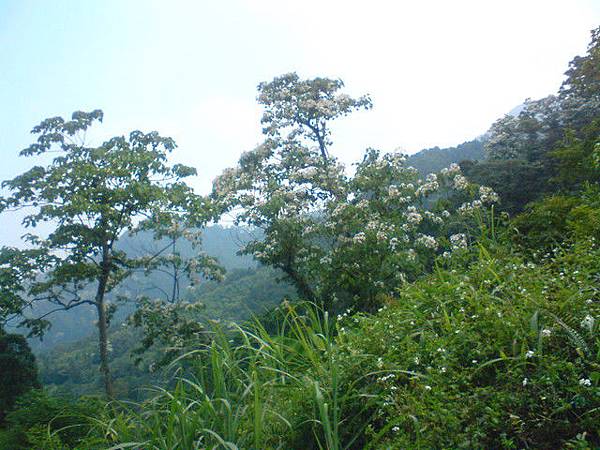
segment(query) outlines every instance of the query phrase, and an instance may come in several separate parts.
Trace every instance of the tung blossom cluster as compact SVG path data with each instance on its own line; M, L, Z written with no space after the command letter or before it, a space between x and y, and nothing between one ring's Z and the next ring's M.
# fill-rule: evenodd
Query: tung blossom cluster
M333 157L324 163L316 148L289 148L279 146L267 151L263 148L247 155L238 168L224 173L223 178L215 183L215 195L229 202L230 210L240 209L235 221L266 230L265 238L250 243L246 250L262 262L282 269L307 290L306 296L340 298L352 294L352 298L367 298L379 292L390 294L403 283L414 278L426 264L439 254L451 252L468 247L467 235L455 229L461 213L466 216L469 209L482 208L498 199L491 188L472 189L456 163L437 174L431 174L422 179L414 168L407 166L404 155L394 153L382 154L375 150L368 150L352 176L347 176L344 168ZM454 193L464 198L474 191L478 194L458 209L432 209L434 199ZM455 232L443 239L448 223L453 223Z

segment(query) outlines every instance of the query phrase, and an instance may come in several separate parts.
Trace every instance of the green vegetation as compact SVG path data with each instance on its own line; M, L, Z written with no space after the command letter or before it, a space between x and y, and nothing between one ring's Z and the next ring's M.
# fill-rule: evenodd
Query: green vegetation
M249 319L252 314L261 315L277 305L283 299L296 299L297 295L292 287L284 283L278 283L274 280L282 276L274 270L262 267L258 269L235 269L229 272L222 282L210 282L200 285L194 293L194 298L197 303L203 305L194 315L195 319L205 327L211 319L218 318L221 323L242 322ZM109 359L114 379L114 388L116 397L138 400L148 396L146 387L167 381L170 375L159 368L158 362L163 361L166 354L163 343L158 343L144 352L131 353L139 347L143 332L121 324L112 326L109 335L111 349ZM90 337L84 340L61 345L39 355L38 360L41 381L51 393L55 394L75 396L89 394L100 394L102 390L101 377L97 370L98 351L95 340ZM174 356L182 354L180 349Z
M7 334L0 327L0 367L2 367L0 374L0 424L2 423L7 412L13 408L16 399L22 394L33 388L39 388L38 375L34 357L24 337L16 334Z
M340 92L343 82L324 78L304 80L291 73L259 85L259 102L266 107L263 119L265 141L219 177L209 198L199 198L179 210L185 221L169 220L144 228L139 253L132 250L136 241L120 240L130 248L116 257L144 260L144 276L128 272L130 284L114 298L136 297L125 321L111 330L111 360L119 399L85 397L85 392L98 392L103 382L91 373L95 358L109 363L109 355L95 355L87 345L75 345L41 360L43 378L56 394L66 389L79 398L50 395L31 382L6 417L0 436L0 447L58 449L268 449L491 448L600 449L600 114L600 28L594 31L587 55L573 59L559 94L525 104L518 115L501 118L484 138L485 159L436 168L440 171L422 176L403 155L368 149L350 174L329 151L331 121L372 105L368 96L352 98ZM190 219L218 218L230 213L247 234L238 249L258 262L258 266L233 267L221 282L205 280L222 272L212 257L180 244L182 237L198 243L200 234ZM27 280L46 283L36 270L55 264L52 253L3 249L1 266L2 320L19 313L31 292ZM459 150L431 150L420 155L422 167L436 167L438 157L463 158ZM35 375L30 355L14 368ZM461 145L468 154L481 155L478 142ZM167 249L165 254L148 251L150 242ZM195 276L198 266L207 268L204 279ZM78 295L93 294L85 284ZM143 293L149 286L157 289L151 296ZM142 394L138 386L154 384Z

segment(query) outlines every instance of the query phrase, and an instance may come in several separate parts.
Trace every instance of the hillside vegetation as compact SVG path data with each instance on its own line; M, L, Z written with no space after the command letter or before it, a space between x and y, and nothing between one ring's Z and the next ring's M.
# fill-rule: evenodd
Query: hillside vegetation
M258 85L265 140L214 181L213 192L205 198L192 193L184 180L191 168L163 166L172 142L153 133L113 139L99 148L70 147L62 137L87 129L102 113L76 113L70 122L57 117L36 127L41 140L24 152L34 155L55 147L60 154L51 165L5 183L12 195L2 200L5 207L55 199L54 188L34 180L60 169L91 171L106 187L81 185L113 203L106 209L73 193L63 211L52 202L30 221L67 214L48 241L33 238L30 250L4 248L0 254L0 285L3 301L0 319L13 318L39 336L46 331L45 318L24 315L25 306L46 297L67 309L93 296L98 319L96 351L87 343L67 346L39 359L46 387L39 389L30 351L25 345L0 347L12 374L29 373L18 395L3 400L0 449L375 449L600 448L600 28L594 30L587 53L572 60L559 92L541 100L527 101L520 110L497 120L483 139L445 150L431 149L413 157L369 148L350 172L330 153L332 121L372 106L370 97L343 95L343 82L326 78L303 80L293 72ZM226 215L247 232L238 252L254 261L228 271L201 246L198 230ZM124 241L112 231L124 228L133 235L150 236L163 249L127 253L111 244ZM119 328L110 327L121 297L132 301ZM145 220L123 219L129 201L143 213ZM135 177L123 169L128 153L137 157ZM170 174L175 183L145 177L152 170ZM89 168L99 158L118 175ZM147 282L152 282L161 294L134 291ZM68 218L80 214L93 219L81 226ZM185 251L177 245L183 238L190 243ZM138 380L149 387L140 395ZM151 205L139 192L149 192ZM69 172L73 185L82 182ZM146 152L160 159L154 165Z

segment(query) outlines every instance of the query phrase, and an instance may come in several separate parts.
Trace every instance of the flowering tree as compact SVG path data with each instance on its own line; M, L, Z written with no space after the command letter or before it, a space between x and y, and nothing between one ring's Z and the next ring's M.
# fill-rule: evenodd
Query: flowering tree
M548 153L560 145L567 131L572 132L579 138L586 134L586 127L599 119L600 111L600 26L591 32L592 37L586 56L577 56L570 62L567 76L558 93L538 100L526 100L522 111L515 117L507 115L494 123L488 133L488 139L485 145L488 156L492 159L519 159L544 163L544 159L548 157Z
M367 309L377 304L383 295L392 293L397 287L431 267L436 256L449 249L466 246L467 236L455 230L469 212L497 199L493 191L483 188L477 200L470 202L478 192L460 173L457 164L437 175L431 174L424 180L420 179L416 170L405 165L405 156L395 153L384 154L372 149L368 150L352 176L347 175L342 165L333 157L324 158L321 147L309 147L293 137L307 130L294 129L294 123L286 121L282 124L290 130L291 139L277 139L280 133L276 124L266 131L267 138L263 144L242 156L236 168L226 170L214 183L213 196L222 206L224 211L235 211L237 222L261 228L264 232L264 239L251 241L244 250L263 263L281 269L305 299L321 302L329 310L360 303L360 307ZM461 205L449 201L451 195L462 200L461 213L440 206ZM319 142L317 131L313 131L313 141ZM435 200L440 204L439 208L431 207ZM313 120L320 121L317 111ZM454 231L451 237L443 234Z
M261 121L264 126L263 131L266 135L276 139L285 137L285 139L295 141L299 138L304 137L313 142L318 144L322 158L326 160L328 156L327 148L331 143L328 122L358 109L370 109L372 105L369 95L365 95L355 99L347 95L338 92L344 85L342 81L325 78L317 78L310 80L301 80L295 72L276 77L273 81L259 84L258 88L259 92L258 102L266 107Z

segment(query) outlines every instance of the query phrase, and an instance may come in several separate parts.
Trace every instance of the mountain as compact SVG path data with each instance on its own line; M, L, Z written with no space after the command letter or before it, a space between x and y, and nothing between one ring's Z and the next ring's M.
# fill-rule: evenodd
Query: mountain
M422 150L408 157L407 164L416 168L423 177L428 174L437 172L453 163L459 163L465 160L481 160L485 159L484 148L484 139L476 139L474 140L465 142L455 147L442 148L436 147Z

